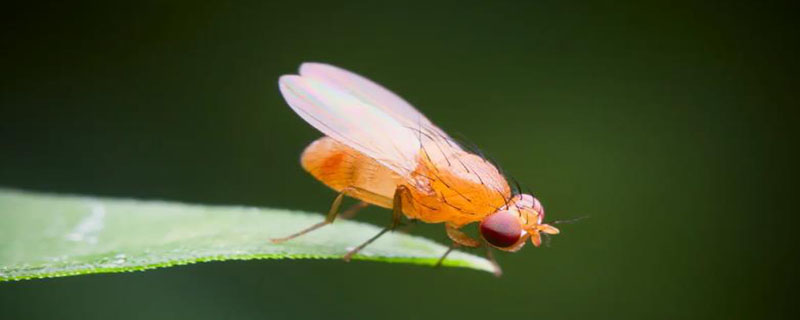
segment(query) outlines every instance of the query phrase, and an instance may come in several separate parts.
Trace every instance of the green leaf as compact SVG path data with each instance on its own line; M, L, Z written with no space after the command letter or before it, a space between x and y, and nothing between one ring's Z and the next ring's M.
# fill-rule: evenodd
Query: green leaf
M347 251L380 231L377 227L359 222L339 220L332 225L279 245L270 242L269 238L287 235L322 220L322 215L285 210L244 207L192 205L170 202L129 200L76 196L51 195L0 188L0 281L99 273L131 271L210 261L261 259L340 259ZM429 240L400 233L385 234L352 259L433 265L448 248ZM452 252L442 265L495 271L491 262L476 256L460 252Z

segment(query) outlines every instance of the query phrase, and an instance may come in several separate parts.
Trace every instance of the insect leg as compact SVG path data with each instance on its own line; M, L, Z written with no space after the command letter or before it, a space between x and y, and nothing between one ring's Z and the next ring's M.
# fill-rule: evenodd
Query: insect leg
M446 222L445 226L448 237L456 243L468 247L473 247L473 248L481 246L481 243L458 229L458 228Z
M359 202L353 205L338 215L342 219L350 219L354 217L360 210L368 206L369 205L368 203L363 201L359 201Z
M409 233L413 227L417 225L417 221L419 220L413 219L409 219L409 220L403 223L402 224L403 228L399 228L395 231L402 233Z
M486 255L488 260L491 262L494 268L494 275L499 278L502 274L502 270L494 256L492 252L492 248L490 245L486 244L487 251Z
M457 244L459 243L453 242L446 252L441 256L435 265L434 268L437 268L441 266L444 260L454 249L459 247L461 245Z
M353 191L353 189L348 187L343 189L334 200L329 211L326 216L325 220L300 231L285 237L270 239L274 243L281 243L298 237L332 223L335 219L337 215L343 199L346 193ZM367 206L367 203L362 201L344 211L342 215L343 218L350 218L355 215L356 212Z
M399 225L403 215L402 210L402 203L404 198L409 192L406 186L400 185L395 191L393 201L392 220L389 226L386 227L377 234L360 245L346 253L343 257L343 260L349 262L354 255L373 242L387 232L393 230L398 225Z

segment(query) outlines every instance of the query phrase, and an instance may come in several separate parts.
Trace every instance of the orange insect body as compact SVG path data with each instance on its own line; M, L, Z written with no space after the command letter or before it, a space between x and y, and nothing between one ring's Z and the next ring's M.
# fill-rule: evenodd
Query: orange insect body
M370 204L398 210L409 219L416 219L429 223L445 223L448 235L457 244L477 247L480 243L457 230L465 225L479 221L481 235L490 244L505 251L517 251L529 237L536 247L541 243L540 233L557 234L557 229L542 222L545 212L538 200L527 194L513 194L507 181L494 165L479 156L464 150L456 143L408 103L384 88L360 76L329 65L308 63L301 65L300 75L281 76L280 89L289 104L303 119L327 135L310 144L301 155L302 167L332 189ZM325 223L330 223L340 202L338 197L330 214ZM322 225L315 225L282 241L315 229Z
M336 191L341 191L347 187L356 187L351 196L372 204L386 208L392 208L392 199L397 186L404 185L411 191L411 196L403 205L403 212L409 219L417 219L429 223L447 222L456 227L482 220L485 216L495 212L507 203L506 199L510 198L510 188L495 167L484 159L470 153L462 153L449 165L431 163L427 157L420 159L418 168L411 174L412 179L404 179L379 163L355 150L328 137L322 137L308 146L301 157L301 165L316 178ZM489 181L494 185L484 185Z
M353 197L374 205L386 208L392 208L392 199L397 186L402 183L401 177L376 161L345 145L340 143L329 137L322 137L312 143L306 148L301 157L301 164L306 171L329 187L337 191L341 191L348 187L357 187L349 194Z

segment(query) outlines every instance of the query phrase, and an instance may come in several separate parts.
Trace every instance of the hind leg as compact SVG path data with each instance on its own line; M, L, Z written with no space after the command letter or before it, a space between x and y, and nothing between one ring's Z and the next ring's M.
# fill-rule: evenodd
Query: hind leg
M298 237L332 223L337 217L343 198L347 193L355 191L355 189L351 187L343 189L334 200L324 220L307 228L285 237L270 239L274 243L281 243ZM343 219L351 218L361 209L369 205L365 202L362 201L345 210L341 215Z

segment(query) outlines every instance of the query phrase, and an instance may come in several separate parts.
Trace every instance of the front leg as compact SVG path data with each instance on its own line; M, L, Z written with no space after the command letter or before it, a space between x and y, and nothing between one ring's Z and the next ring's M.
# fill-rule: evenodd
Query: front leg
M472 238L468 235L461 231L456 227L449 223L446 223L445 226L448 237L456 243L463 246L475 248L481 246L481 242Z
M481 246L481 242L472 238L460 230L456 227L449 223L445 223L446 232L448 236L453 242L453 243L444 254L440 257L435 266L435 267L439 267L447 256L452 252L452 250L460 246L472 247L473 248Z
M454 249L461 245L474 248L485 245L487 250L486 255L487 259L490 261L494 268L493 274L498 277L502 275L502 270L494 257L492 253L492 247L488 244L474 239L458 229L458 228L450 224L445 224L447 234L454 243L440 258L435 266L437 267L441 265L447 255Z

